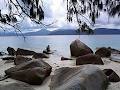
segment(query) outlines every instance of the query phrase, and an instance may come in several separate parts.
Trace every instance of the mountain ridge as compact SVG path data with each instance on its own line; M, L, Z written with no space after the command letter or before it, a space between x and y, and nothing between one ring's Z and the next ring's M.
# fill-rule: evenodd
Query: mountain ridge
M33 32L28 32L23 34L26 36L37 36L52 35L88 35L86 33L82 32L78 33L77 30L73 29L58 29L54 31L50 31L46 29L41 29L41 30ZM119 35L120 33L120 29L114 29L102 28L98 28L94 30L94 34L92 35ZM14 36L18 35L21 36L21 34L20 33L16 34L16 32L0 32L0 36Z

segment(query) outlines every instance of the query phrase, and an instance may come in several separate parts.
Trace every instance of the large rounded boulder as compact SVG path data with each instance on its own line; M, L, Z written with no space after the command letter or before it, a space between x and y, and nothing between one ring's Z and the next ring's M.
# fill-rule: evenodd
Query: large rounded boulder
M75 56L76 57L85 55L90 53L94 53L93 52L89 47L79 40L78 39L74 41L70 44L70 46L71 56Z
M15 48L9 47L7 49L9 55L10 55L14 56L16 53L17 52L13 49Z
M103 48L99 48L95 53L95 54L100 56L101 57L110 57L111 56L111 52L108 48L102 47Z
M76 65L80 65L89 64L94 64L103 65L104 64L100 56L99 56L92 54L86 54L88 55L80 56L76 59Z
M92 65L84 65L86 66L77 67L73 68L65 67L59 69L55 71L55 73L51 79L50 88L50 90L106 90L108 83L107 76L103 73L104 72L97 67Z
M30 84L33 85L38 85L42 84L42 83L45 79L47 77L50 75L52 68L49 64L41 60L32 60L27 62L26 62L18 65L9 69L5 71L6 75L13 79L19 80Z

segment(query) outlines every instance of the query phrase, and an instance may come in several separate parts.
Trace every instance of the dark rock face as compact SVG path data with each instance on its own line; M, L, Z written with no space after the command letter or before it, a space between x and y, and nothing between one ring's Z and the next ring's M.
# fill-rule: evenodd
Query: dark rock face
M33 51L27 50L18 48L16 52L16 55L34 55L36 53Z
M71 58L61 57L61 60L73 60Z
M0 90L34 90L30 85L23 83L12 83L10 84L5 85L1 86L3 85L0 86Z
M22 81L28 83L32 85L38 85L42 84L42 83L46 77L48 77L50 75L52 68L50 65L45 62L41 60L31 60L33 61L29 61L25 63L23 63L21 64L11 68L5 71L6 75L7 75L11 78Z
M16 53L17 52L13 49L15 48L9 47L7 49L9 55L10 55L14 56Z
M46 54L42 53L35 53L33 56L33 58L37 59L40 58L49 58Z
M106 90L106 88L108 84L107 76L98 68L92 65L85 65L87 66L83 66L75 68L64 67L59 69L55 71L55 75L53 75L52 79L51 77L50 90Z
M120 81L120 77L111 69L104 69L103 71L106 75L107 76L109 81L112 82L119 82Z
M76 57L85 55L90 53L94 53L93 52L89 47L79 40L76 40L72 42L70 46L71 56L75 56Z
M14 61L14 64L17 65L21 64L22 63L27 62L33 59L25 57L19 56L18 55Z
M89 64L96 64L103 65L104 64L100 56L99 56L92 54L86 54L88 55L80 56L76 59L76 65L80 65Z
M15 57L5 57L3 58L1 59L3 60L15 60Z
M100 56L101 57L110 57L111 56L111 52L108 48L102 47L103 48L99 48L95 53L95 54Z

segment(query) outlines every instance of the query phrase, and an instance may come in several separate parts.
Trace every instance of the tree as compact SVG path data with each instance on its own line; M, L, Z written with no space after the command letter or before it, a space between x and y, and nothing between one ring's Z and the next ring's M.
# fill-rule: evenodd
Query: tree
M44 20L44 12L41 6L40 1L41 0L6 0L6 6L7 4L6 8L8 8L9 12L6 14L2 14L0 9L0 23L5 24L3 25L8 25L14 28L14 29L19 31L22 35L22 33L21 30L16 26L23 21L26 16L32 20L34 22L38 24L40 24L44 25L41 21L43 18ZM17 20L17 18L18 17L21 19L23 20L20 20L20 22ZM5 30L4 27L0 26L3 30ZM16 34L17 34L17 32L16 30Z
M113 17L117 15L119 18L120 14L120 0L66 0L67 2L67 20L72 23L73 19L76 19L78 24L78 31L81 31L89 33L93 33L93 32L90 26L94 26L95 22L96 24L96 19L100 16L100 12L102 12L109 13L107 14L111 17ZM44 19L44 10L42 8L42 0L6 0L8 11L9 9L9 13L7 14L2 14L0 9L0 21L2 24L6 24L14 28L20 32L22 33L20 29L15 26L20 23L17 19L17 17L18 17L24 20L25 15L26 16L29 17L32 21L38 24L46 25L42 23L41 20ZM4 29L1 25L0 27L3 29ZM85 16L88 15L88 17Z
M92 26L96 23L96 19L99 17L101 12L108 13L109 17L113 17L117 15L119 18L120 14L120 0L67 0L67 18L69 22L73 22L72 21L74 18L74 14L77 20L78 26L79 26L78 31L88 32L86 33L90 34L88 33L93 33L92 29L89 27ZM83 18L88 22L83 21L82 17ZM87 14L89 18L86 17Z

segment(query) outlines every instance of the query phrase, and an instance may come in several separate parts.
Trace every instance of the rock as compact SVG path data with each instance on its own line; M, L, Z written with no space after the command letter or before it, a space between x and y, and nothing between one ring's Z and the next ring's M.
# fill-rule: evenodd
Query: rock
M104 64L100 56L99 56L92 54L86 54L88 55L80 56L76 59L76 65L80 65L89 64L96 64L103 65Z
M34 55L36 53L34 51L23 49L18 48L16 52L16 55Z
M42 84L42 83L46 77L48 77L50 75L52 68L49 64L41 60L32 60L30 61L29 61L25 63L23 63L14 67L11 68L5 71L6 75L13 79L19 80L30 84L33 85L38 85Z
M15 59L15 57L5 57L1 59L5 61L5 63L13 63Z
M107 48L111 51L112 54L120 54L120 50L115 49L110 47Z
M4 52L0 52L0 56L7 55L8 55L8 54Z
M22 63L27 62L33 59L25 57L19 56L18 55L14 61L14 64L17 65L21 64Z
M13 49L15 48L9 47L7 49L9 55L10 55L14 56L16 53L17 52Z
M43 53L48 54L52 54L54 53L50 51L49 53L48 51L44 50Z
M3 58L1 59L3 60L15 60L15 57L5 57Z
M89 47L79 40L74 40L76 41L73 41L70 45L71 56L75 56L76 57L85 55L90 53L94 53L93 52Z
M42 53L35 53L33 56L33 58L37 59L40 58L49 58L46 54Z
M61 60L72 60L74 59L63 57L61 57Z
M52 54L54 52L51 52L50 45L48 45L44 51L43 49L43 53L48 54Z
M111 69L104 69L103 71L106 75L107 76L109 81L112 82L119 82L120 81L120 77Z
M65 67L59 69L55 71L55 75L52 76L50 86L50 90L106 90L107 86L108 86L108 82L107 77L102 71L103 70L101 70L95 66L91 65L87 65L85 66L77 67L73 68Z
M21 82L17 83L11 83L6 85L2 85L0 86L0 90L34 90L30 85L23 83L19 83Z
M3 56L2 52L0 52L0 56Z
M99 48L95 53L95 54L100 56L101 57L110 57L111 56L111 52L108 48L102 47L103 48Z
M48 52L52 51L50 50L50 46L49 44L46 48L47 52Z

